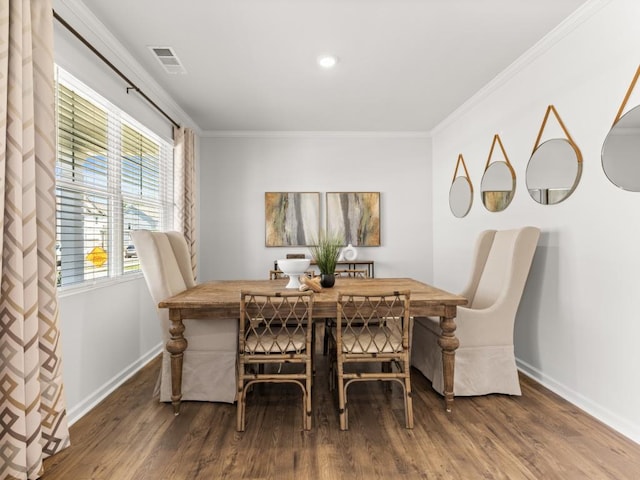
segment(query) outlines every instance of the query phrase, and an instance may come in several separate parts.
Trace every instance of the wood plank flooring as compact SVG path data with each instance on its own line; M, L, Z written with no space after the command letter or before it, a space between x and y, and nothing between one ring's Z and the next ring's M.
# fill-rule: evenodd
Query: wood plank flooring
M153 361L88 414L71 427L71 447L46 461L44 480L107 480L314 479L537 479L606 479L619 480L640 478L640 446L620 435L526 377L521 377L523 397L495 395L467 398L456 398L452 415L444 412L442 399L419 372L413 371L415 429L405 430L402 396L398 386L388 390L381 383L355 384L350 390L350 431L340 432L336 403L326 383L326 358L319 353L313 402L314 410L313 429L309 432L302 431L301 398L299 388L289 385L261 385L248 397L246 433L235 432L235 405L200 402L183 402L180 416L174 417L170 404L161 404L151 396L159 367L159 358Z

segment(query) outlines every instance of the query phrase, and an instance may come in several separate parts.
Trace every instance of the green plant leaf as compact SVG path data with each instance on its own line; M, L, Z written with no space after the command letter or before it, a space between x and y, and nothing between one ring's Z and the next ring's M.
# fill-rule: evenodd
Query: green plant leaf
M331 274L335 272L336 266L342 245L344 245L344 240L343 235L336 233L329 233L321 231L318 239L314 241L314 245L310 247L310 252L319 269L321 274Z

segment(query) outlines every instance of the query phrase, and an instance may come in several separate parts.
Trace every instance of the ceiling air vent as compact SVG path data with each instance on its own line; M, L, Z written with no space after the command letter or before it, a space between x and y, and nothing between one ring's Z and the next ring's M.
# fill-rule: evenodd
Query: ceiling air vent
M149 47L149 48L153 54L158 60L167 73L172 74L185 74L186 71L180 61L171 47Z

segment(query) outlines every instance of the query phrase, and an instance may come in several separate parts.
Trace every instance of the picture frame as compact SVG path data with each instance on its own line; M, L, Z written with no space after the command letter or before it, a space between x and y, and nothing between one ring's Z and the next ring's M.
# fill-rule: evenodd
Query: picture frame
M326 231L344 236L345 245L350 244L354 246L380 246L380 192L327 192L326 197Z
M318 238L320 226L320 192L265 192L265 246L270 247L295 246L310 246L314 240Z

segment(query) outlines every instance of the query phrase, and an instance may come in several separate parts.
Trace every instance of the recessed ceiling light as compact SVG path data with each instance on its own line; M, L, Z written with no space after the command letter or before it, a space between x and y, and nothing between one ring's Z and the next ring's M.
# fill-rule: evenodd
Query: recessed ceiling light
M318 57L317 61L318 63L322 68L329 69L333 68L336 64L338 60L336 56L332 55L322 55Z

